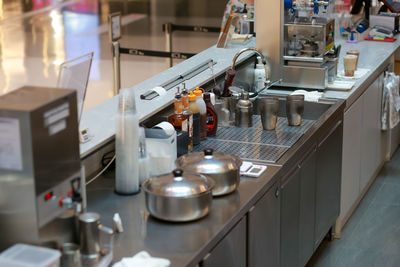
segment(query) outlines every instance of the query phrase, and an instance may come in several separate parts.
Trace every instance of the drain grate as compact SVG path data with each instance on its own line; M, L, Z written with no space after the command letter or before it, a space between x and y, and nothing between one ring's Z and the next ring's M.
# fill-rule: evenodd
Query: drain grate
M215 151L222 152L226 154L236 155L237 156L244 160L257 160L265 162L276 162L288 149L287 147L283 147L257 144L240 142L232 141L221 140L208 138L207 140L202 142L199 146L196 147L196 151L201 151L207 147L212 147Z
M200 145L195 147L195 151L201 151L206 147L213 147L215 151L236 155L245 160L255 160L267 162L276 162L291 146L295 144L306 131L311 128L315 121L313 120L302 120L302 125L298 127L287 126L287 118L279 117L275 131L265 131L263 130L260 116L256 115L253 118L253 127L246 128L232 127L221 127L218 129L217 136L213 138L209 138L201 143Z

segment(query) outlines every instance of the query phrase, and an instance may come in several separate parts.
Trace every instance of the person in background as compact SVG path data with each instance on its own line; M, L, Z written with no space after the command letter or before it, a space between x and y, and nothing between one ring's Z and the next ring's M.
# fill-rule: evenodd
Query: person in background
M222 32L224 28L227 20L230 15L240 14L247 13L248 19L254 19L254 0L229 0L226 5L226 6L221 26L221 30Z

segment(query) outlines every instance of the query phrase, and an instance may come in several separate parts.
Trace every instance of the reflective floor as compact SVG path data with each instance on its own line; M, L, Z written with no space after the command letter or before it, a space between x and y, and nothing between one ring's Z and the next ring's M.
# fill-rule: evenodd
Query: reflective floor
M84 109L90 108L112 96L113 92L112 86L113 82L111 49L107 28L108 14L118 11L122 11L123 37L120 42L122 47L162 50L166 49L165 35L162 31L162 24L169 22L186 25L219 26L225 2L224 0L213 1L173 0L69 0L63 1L51 0L0 0L0 95L25 85L50 86L56 86L60 63L94 51L94 57ZM168 68L167 59L124 55L121 59L121 65L122 87L130 87ZM174 32L173 37L173 51L197 53L215 44L218 35L214 33L190 33Z
M325 239L307 266L336 267L395 267L400 266L400 181L400 150L398 148L391 161L385 164L375 181L343 229L341 239L332 241L327 241Z

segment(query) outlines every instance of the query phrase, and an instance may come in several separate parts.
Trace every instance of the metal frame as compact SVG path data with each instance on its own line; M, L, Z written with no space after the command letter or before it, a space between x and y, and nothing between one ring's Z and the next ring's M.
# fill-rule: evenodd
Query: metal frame
M195 55L195 53L173 52L172 49L172 33L175 31L205 32L220 32L220 29L217 27L193 26L183 25L177 25L170 23L163 24L163 31L165 32L166 42L166 51L147 50L143 49L127 48L121 48L118 40L113 40L112 37L111 17L114 16L120 15L120 13L114 13L110 15L109 20L110 39L112 43L113 67L113 89L114 95L118 94L121 87L121 72L120 55L125 54L139 56L144 56L159 57L168 58L169 67L173 67L173 59L187 59Z

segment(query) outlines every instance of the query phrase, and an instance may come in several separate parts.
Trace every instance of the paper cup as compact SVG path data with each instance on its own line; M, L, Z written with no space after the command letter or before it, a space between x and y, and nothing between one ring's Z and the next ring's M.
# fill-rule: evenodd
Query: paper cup
M346 51L346 54L349 55L353 55L357 56L356 69L357 71L358 66L359 56L360 54L358 50L350 50Z
M343 57L344 64L344 68L345 76L352 77L353 77L356 69L357 63L357 59L358 57L354 55L347 55Z

